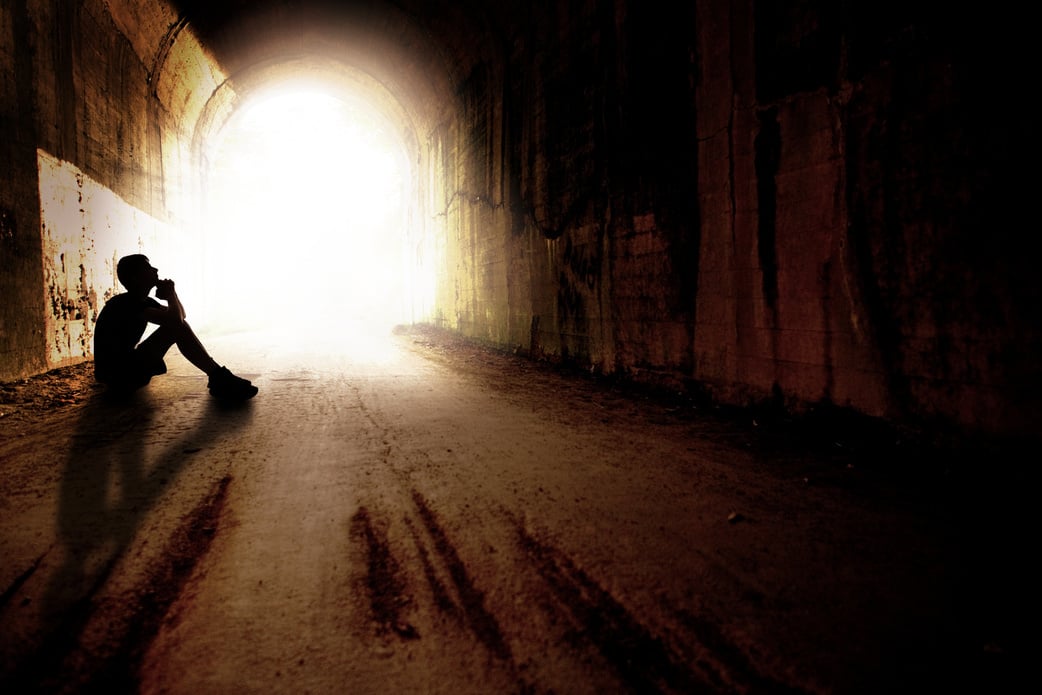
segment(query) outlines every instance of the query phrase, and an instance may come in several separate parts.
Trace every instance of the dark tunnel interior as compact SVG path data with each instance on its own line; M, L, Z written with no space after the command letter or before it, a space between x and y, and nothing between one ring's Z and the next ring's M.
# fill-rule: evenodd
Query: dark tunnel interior
M576 548L596 548L619 533L618 556L568 549L507 501L473 524L509 546L547 589L540 600L558 610L545 628L622 670L576 690L781 692L844 692L852 682L875 683L865 653L850 671L797 673L774 648L792 635L743 621L751 605L806 620L793 644L830 644L825 605L812 612L769 573L775 545L740 547L727 533L755 526L748 515L700 503L663 484L690 514L675 514L645 489L642 507L696 536L703 514L725 519L722 544L687 554L619 532L638 507L616 475L642 456L615 461L629 445L655 452L676 433L657 429L677 411L601 410L601 401L577 438L613 464L603 468L563 442L571 413L543 376L526 385L482 372L510 356L515 375L550 368L697 413L731 413L764 436L768 423L812 429L833 464L852 430L880 470L953 505L923 505L907 536L894 529L915 504L895 492L871 533L902 540L893 560L859 533L857 510L811 523L851 490L782 495L753 465L771 460L787 483L819 479L788 472L785 455L734 445L731 458L751 477L729 487L779 511L807 561L874 597L874 579L904 581L951 609L952 595L930 595L927 577L945 581L938 592L985 594L1010 631L1030 583L1012 527L1029 526L1026 479L1042 416L1042 297L1033 244L1032 24L1003 5L946 7L903 2L726 0L655 4L636 0L150 0L5 0L0 10L0 364L0 433L23 425L13 395L27 383L93 365L101 308L125 289L116 275L119 258L141 252L172 277L200 335L219 346L262 332L272 354L312 344L323 366L243 358L243 370L269 387L316 389L301 416L192 411L176 377L152 392L178 402L175 427L151 409L135 418L105 410L63 427L75 452L127 473L133 457L153 457L157 479L140 482L138 504L109 519L102 503L113 478L78 470L82 496L56 470L48 474L64 513L98 512L115 560L64 566L83 586L107 587L154 504L197 556L233 557L212 530L231 511L251 520L239 477L195 478L189 454L238 461L258 423L289 436L268 435L273 460L323 460L322 441L353 441L344 461L398 460L401 469L336 479L359 496L336 517L364 555L384 643L427 649L406 611L410 568L431 594L433 623L465 626L458 653L486 654L497 687L554 683L491 609L510 590L474 588L517 558L450 542L466 519L464 483L402 483L467 451L470 481L529 450L540 474L605 484L605 523L576 511L566 536ZM447 365L459 356L475 373L458 379L526 407L508 413L445 380L433 396L436 368L397 367L395 391L372 386L392 373L374 340L401 330ZM672 557L708 587L736 593L732 618L701 621L696 609L725 611L690 587L653 598L638 589L642 551ZM2 615L54 558L27 539L2 579ZM70 453L18 444L21 433L0 444L14 486L45 460L72 468ZM83 443L107 417L128 431L160 427L162 451L129 440ZM428 418L466 417L489 426L494 412L520 444L483 441L462 423L441 431ZM154 613L169 616L194 581L169 554L153 573L181 591ZM256 468L252 485L276 502L309 493L335 507L335 483L276 495ZM195 481L191 507L164 507L159 479ZM83 542L99 557L107 547L62 517L52 549ZM902 598L878 614L933 618L942 611ZM89 601L62 607L66 627L93 626ZM957 535L979 550L965 576L944 563L964 553ZM715 470L678 478L721 490L730 473ZM431 435L424 445L401 443L398 418ZM741 439L687 446L708 461ZM916 575L913 542L935 540ZM871 601L843 596L843 608L871 615ZM635 617L668 614L657 634ZM933 675L910 667L899 672L920 686ZM551 411L549 435L526 418ZM561 451L574 468L539 467ZM22 538L9 518L4 547ZM894 638L900 645L924 644L910 632ZM67 416L44 407L33 422ZM300 674L296 686L330 690ZM341 393L319 392L319 373ZM551 494L533 482L529 500Z

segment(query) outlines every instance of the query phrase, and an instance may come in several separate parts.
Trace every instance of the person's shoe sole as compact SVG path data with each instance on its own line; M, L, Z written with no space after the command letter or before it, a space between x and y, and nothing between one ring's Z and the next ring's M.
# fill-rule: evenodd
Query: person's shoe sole
M210 394L215 398L222 400L247 400L255 396L259 391L256 386L252 386L246 389L223 391L220 389L210 389Z

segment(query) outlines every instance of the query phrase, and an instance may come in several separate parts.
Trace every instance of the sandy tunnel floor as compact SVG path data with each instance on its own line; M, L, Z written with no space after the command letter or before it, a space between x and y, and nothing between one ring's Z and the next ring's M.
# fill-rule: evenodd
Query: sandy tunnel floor
M907 476L887 442L847 439L841 431L805 434L637 393L460 341L437 331L415 328L384 337L356 335L347 344L241 334L210 343L215 358L258 383L260 395L242 407L220 407L207 396L204 379L177 354L168 358L169 371L128 403L113 402L93 385L88 364L2 387L0 405L0 558L0 689L7 692L284 693L922 692L985 672L995 678L1017 647L981 600L971 549L974 536L952 512L961 495L942 460Z

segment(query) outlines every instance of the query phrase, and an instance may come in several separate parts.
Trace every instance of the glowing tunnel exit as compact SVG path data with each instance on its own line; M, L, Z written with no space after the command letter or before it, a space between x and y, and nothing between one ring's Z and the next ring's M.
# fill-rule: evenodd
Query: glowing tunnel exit
M209 331L284 330L298 336L313 332L326 338L344 330L385 330L412 317L418 282L407 248L411 170L398 134L380 113L363 102L310 86L281 86L250 98L227 123L214 150L203 189L203 275L208 301L206 316Z

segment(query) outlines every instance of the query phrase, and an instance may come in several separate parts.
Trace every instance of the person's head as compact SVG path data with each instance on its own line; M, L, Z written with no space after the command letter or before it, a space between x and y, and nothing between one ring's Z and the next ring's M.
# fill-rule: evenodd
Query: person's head
M148 258L141 254L133 254L120 258L116 270L119 281L129 291L142 291L147 292L155 286L158 279L158 271L152 267Z

